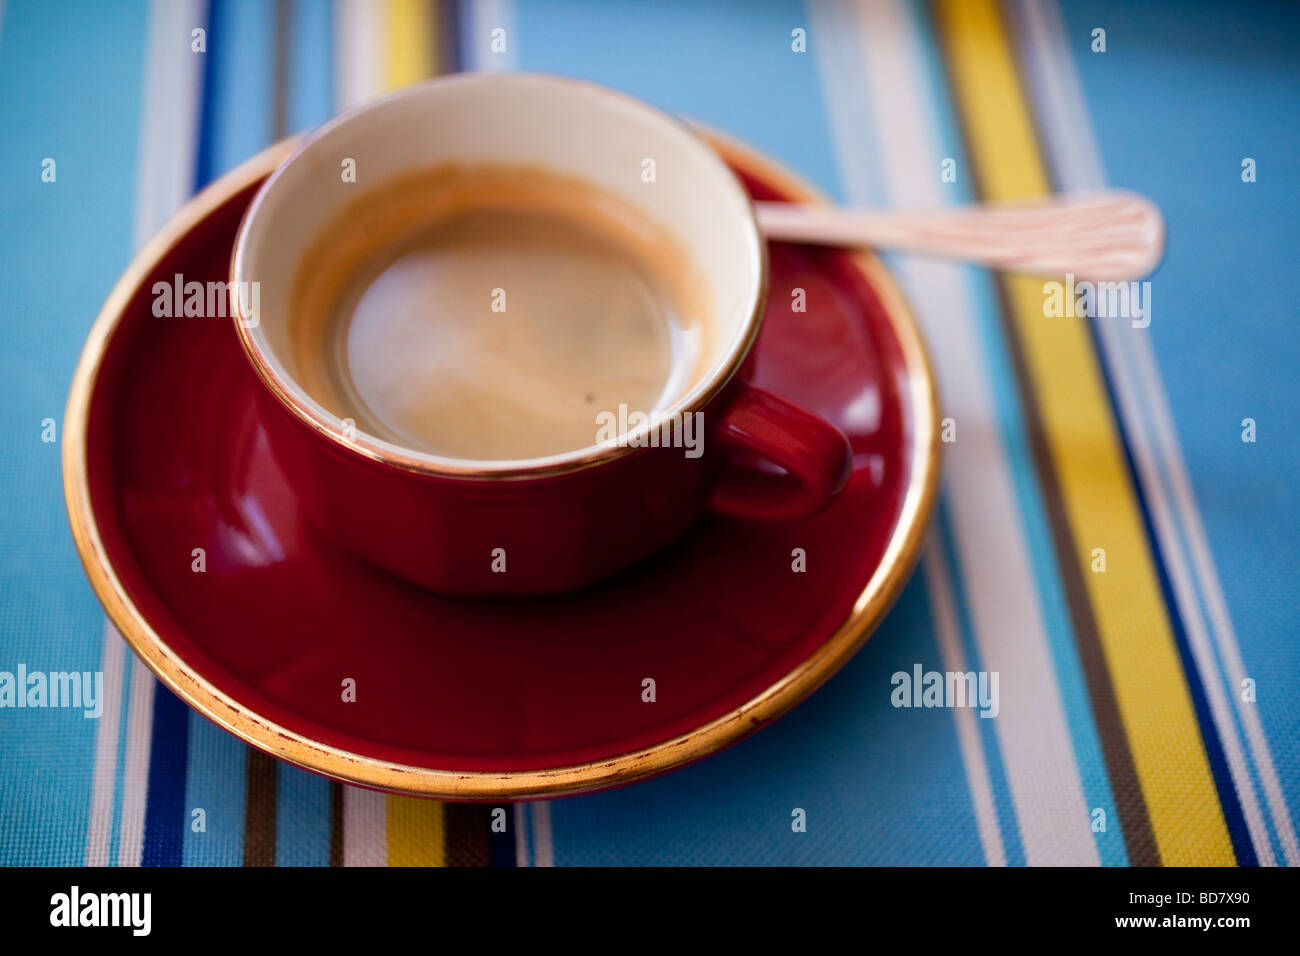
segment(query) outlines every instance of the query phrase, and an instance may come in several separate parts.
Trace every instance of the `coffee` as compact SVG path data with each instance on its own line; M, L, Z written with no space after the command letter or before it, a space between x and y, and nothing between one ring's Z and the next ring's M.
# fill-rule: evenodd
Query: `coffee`
M405 177L360 197L320 234L304 257L294 284L290 330L294 376L306 392L341 419L353 418L359 430L410 449L458 459L497 460L538 458L595 445L598 414L623 407L648 413L667 408L703 377L711 338L707 288L673 237L624 202L579 181L535 168L448 166Z

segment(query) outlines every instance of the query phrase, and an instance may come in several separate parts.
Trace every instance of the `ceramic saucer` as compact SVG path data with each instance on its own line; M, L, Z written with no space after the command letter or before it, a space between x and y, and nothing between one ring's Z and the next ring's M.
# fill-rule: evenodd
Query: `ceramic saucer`
M165 684L198 711L257 748L322 774L373 788L458 800L517 799L590 791L627 783L695 761L751 733L795 705L845 663L885 614L914 566L938 484L936 404L931 371L915 325L886 270L869 255L775 243L765 325L758 343L755 382L836 423L852 440L856 468L842 497L815 519L769 525L707 517L677 544L604 584L576 594L538 599L480 600L446 598L406 584L333 547L304 521L291 488L267 450L254 396L258 385L229 319L154 316L155 283L225 281L234 234L253 192L289 149L281 143L229 174L191 201L130 265L95 323L76 373L65 420L64 477L73 534L93 586L120 632ZM752 150L708 134L756 199L817 200L810 188Z

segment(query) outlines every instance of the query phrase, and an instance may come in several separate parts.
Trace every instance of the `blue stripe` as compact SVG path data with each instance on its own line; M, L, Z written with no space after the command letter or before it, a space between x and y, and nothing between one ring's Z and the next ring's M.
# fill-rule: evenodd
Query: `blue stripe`
M189 710L174 694L160 684L155 691L142 866L179 866L183 861L186 827L184 823L187 761Z
M9 0L0 27L0 247L0 429L6 437L0 456L0 599L0 670L96 672L102 668L103 613L85 578L70 534L62 490L61 445L66 392L86 335L106 295L130 259L145 17L142 4ZM0 711L0 865L80 865L84 860L99 721L72 709L8 710ZM58 442L42 442L42 420L55 420ZM42 161L54 159L55 182L42 182Z
M204 717L192 713L188 722L188 745L183 828L185 836L183 862L187 866L237 866L243 864L248 746ZM196 813L202 811L203 828L196 830Z
M129 723L129 707L131 676L134 667L146 667L129 648L124 653L124 662L119 701L121 702L117 742L117 749L114 759L114 773L113 806L108 858L110 865L116 865L119 858L121 839L121 820L125 782L126 755Z
M328 0L292 0L287 99L287 124L289 132L298 133L324 123L334 114L334 47L333 4Z
M1104 810L1107 832L1094 834L1103 866L1122 866L1128 863L1113 796L1066 602L1046 513L1005 334L1000 319L1000 305L991 272L968 267L965 281L972 294L973 316L977 324L1005 454L1012 476L1053 662L1085 800L1090 810ZM948 89L938 36L926 5L914 1L911 6L925 64L933 117L945 155L958 159L958 180L952 186L956 204L975 201L970 173L973 168L966 155L957 114Z
M331 843L331 781L286 763L278 763L279 777L277 800L276 866L329 866Z
M195 159L194 186L195 190L219 176L214 144L215 124L211 121L217 108L218 60L209 53L204 58L203 63L199 109L199 118ZM209 40L211 23L221 0L210 0L208 18Z
M212 0L209 13L208 48L204 87L203 124L198 160L197 185L201 186L231 169L271 143L274 134L272 113L275 45L275 11L271 0Z

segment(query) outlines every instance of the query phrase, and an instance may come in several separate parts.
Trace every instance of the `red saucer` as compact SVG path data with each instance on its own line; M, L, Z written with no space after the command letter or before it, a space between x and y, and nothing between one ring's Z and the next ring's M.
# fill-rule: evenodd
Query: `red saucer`
M914 323L882 267L869 256L778 244L771 247L771 288L754 381L839 425L856 451L853 479L836 504L815 519L774 525L707 518L676 545L605 584L578 594L540 599L477 600L440 597L397 580L332 547L307 525L267 448L253 397L258 386L228 318L155 318L153 282L225 280L233 235L255 188L285 154L283 144L250 161L194 199L130 267L94 326L74 382L66 418L65 483L74 534L92 583L116 625L161 679L196 709L254 745L312 770L363 785L453 799L517 798L594 790L648 776L705 756L763 725L807 695L848 659L892 603L915 562L937 485L936 412L931 374ZM811 191L771 163L731 143L717 144L756 198L811 200ZM804 289L806 312L793 311L794 289ZM348 678L356 682L356 702L343 700ZM193 571L196 548L204 549L205 571ZM654 680L654 702L643 701L645 679ZM807 570L793 571L800 548Z

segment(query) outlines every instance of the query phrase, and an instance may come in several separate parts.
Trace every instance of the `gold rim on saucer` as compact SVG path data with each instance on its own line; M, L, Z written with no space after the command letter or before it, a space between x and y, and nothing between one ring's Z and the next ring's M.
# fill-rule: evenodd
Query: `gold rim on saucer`
M279 725L246 708L200 675L162 639L127 593L106 554L90 500L87 435L90 402L108 342L134 293L169 249L231 196L270 174L294 147L288 140L271 147L213 183L183 207L139 253L113 289L93 326L74 375L65 414L63 459L64 487L74 539L90 582L115 626L145 663L169 689L197 711L246 742L281 759L349 783L401 793L453 800L526 799L581 793L629 783L691 763L717 751L784 713L822 684L853 655L895 601L917 561L936 498L939 478L938 404L931 364L916 324L892 277L873 254L855 253L853 259L875 291L893 327L909 373L907 383L915 425L909 481L897 521L882 558L845 620L832 636L788 674L740 707L690 732L646 748L597 761L554 768L493 773L440 770L380 760L332 747ZM824 203L826 199L799 178L751 148L706 128L699 130L729 164L773 184L797 201Z

